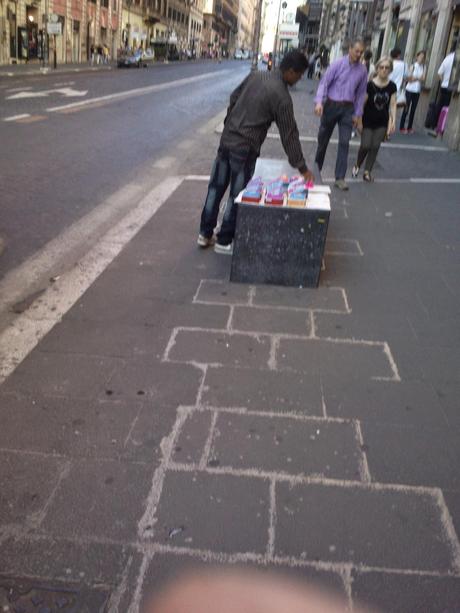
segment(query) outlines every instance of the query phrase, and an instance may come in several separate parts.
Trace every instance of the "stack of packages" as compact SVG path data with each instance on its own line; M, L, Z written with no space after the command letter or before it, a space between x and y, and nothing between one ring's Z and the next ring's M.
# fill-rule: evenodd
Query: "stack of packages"
M247 203L254 203L259 204L261 200L264 187L261 177L255 177L249 181L245 189L242 194L241 201Z
M241 202L246 203L275 206L290 206L300 208L305 207L308 195L308 189L314 186L311 184L307 184L301 176L294 176L289 179L288 175L283 175L265 185L260 177L253 178L247 185L241 196Z
M284 206L284 199L289 183L289 178L285 175L283 175L268 184L266 188L265 199L265 204L275 206Z
M308 195L308 185L305 181L300 175L296 177L292 177L290 183L288 187L288 199L287 204L292 207L303 208L306 206L306 202Z

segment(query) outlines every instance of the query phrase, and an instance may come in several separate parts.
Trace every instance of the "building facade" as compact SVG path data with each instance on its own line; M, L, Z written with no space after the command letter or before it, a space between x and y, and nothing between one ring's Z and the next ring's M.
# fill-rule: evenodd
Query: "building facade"
M202 43L204 52L216 56L232 56L238 43L238 24L239 0L206 0L204 9L203 20L203 32Z
M89 61L91 46L107 45L111 58L116 58L121 49L154 48L160 56L166 49L200 54L202 45L204 0L0 0L0 64L31 62L53 62L55 50L58 63L75 63ZM58 28L61 34L47 36L48 22L61 24ZM224 22L228 3L233 6L235 0L224 0L225 7L221 11ZM235 30L237 21L235 15L235 25L231 31Z
M237 38L236 47L245 50L249 50L253 48L254 40L254 32L256 13L258 2L255 0L240 0L238 12Z
M119 40L121 13L121 0L4 0L0 5L0 64L32 62L47 62L54 61L54 53L58 63L82 62L90 59L90 49L92 44L106 44L112 57L116 56ZM47 34L48 23L59 24L60 35Z
M296 22L299 23L299 44L300 48L305 49L308 54L315 52L319 47L319 37L323 0L309 0L303 4L302 4L297 7L296 18Z

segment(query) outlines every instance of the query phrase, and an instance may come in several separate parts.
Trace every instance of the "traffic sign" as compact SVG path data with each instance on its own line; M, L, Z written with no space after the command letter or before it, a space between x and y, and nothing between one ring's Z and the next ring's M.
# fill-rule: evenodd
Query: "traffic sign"
M59 21L58 23L47 23L47 33L51 35L61 35L62 33L62 25Z

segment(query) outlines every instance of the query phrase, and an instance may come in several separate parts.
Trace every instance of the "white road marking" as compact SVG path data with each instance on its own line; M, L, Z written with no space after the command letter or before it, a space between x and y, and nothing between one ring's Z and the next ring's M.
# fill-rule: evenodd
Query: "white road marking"
M460 183L460 179L458 178L412 178L411 177L410 182L415 183L441 183L450 184L448 183L456 184Z
M460 184L460 178L443 178L439 177L423 178L414 177L402 178L392 178L384 177L380 178L376 177L373 182L377 183L404 184L408 183L447 184ZM208 182L210 178L210 175L188 175L184 178L187 180ZM323 183L335 183L335 177L327 177L322 179ZM362 184L362 181L357 179L350 179L347 181L350 185L355 184ZM344 216L348 219L348 214L345 209Z
M180 79L150 86L143 87L89 99L79 102L71 103L64 105L48 108L46 112L56 112L71 108L81 107L102 102L110 102L127 98L144 95L154 92L161 91L171 88L178 87L216 77L215 71L197 76ZM218 73L221 75L231 71L228 69Z
M32 86L30 86L26 87L10 88L5 91L9 92L12 92L25 91L33 89Z
M31 115L26 113L27 114L21 114L4 118L3 119L4 122L14 121L31 117Z
M121 251L124 247L151 218L172 193L176 190L183 181L183 177L168 177L142 199L138 206L128 214L115 226L69 271L61 276L59 280L49 288L21 315L15 318L11 324L0 334L0 384L12 373L17 366L73 305Z
M88 92L88 90L75 90L71 88L67 87L66 88L52 89L48 90L36 91L27 91L23 90L15 94L6 97L6 100L22 99L26 98L47 97L52 94L57 93L61 94L65 97L80 97L85 96Z
M414 144L384 143L383 143L380 147L390 149L413 150L431 152L435 151L438 152L447 152L450 150L446 147L418 145ZM317 136L300 136L300 142L308 142L317 143ZM279 135L275 133L267 133L267 138L279 140ZM350 146L355 147L360 147L360 141L350 140ZM337 145L339 141L336 139L330 139L329 143Z
M121 216L126 209L126 203L139 202L141 191L140 187L134 184L129 184L112 194L109 198L67 229L61 234L47 243L43 248L5 276L0 282L0 314L10 310L11 306L39 288L35 286L37 280L61 274L56 268L56 261L73 254L84 237L88 238L93 231L100 231L107 227L111 220Z
M162 169L166 169L171 168L172 165L177 161L175 157L170 157L166 156L155 161L153 165L154 168Z

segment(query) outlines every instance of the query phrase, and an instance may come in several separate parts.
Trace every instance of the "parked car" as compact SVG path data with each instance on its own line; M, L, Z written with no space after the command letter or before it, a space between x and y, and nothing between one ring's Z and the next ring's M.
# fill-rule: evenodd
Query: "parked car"
M128 51L123 53L118 57L117 64L119 68L125 67L129 68L130 67L135 67L140 68L142 63L142 52L138 50L134 51Z
M147 67L147 65L152 63L155 59L155 55L153 49L149 48L142 53L142 57L141 60L144 67Z
M153 63L155 56L153 49L147 49L143 51L143 50L130 51L122 53L118 58L117 63L118 67L130 67L134 66L138 68L142 66L147 67L149 63Z
M241 49L237 49L234 54L234 59L238 60L242 60L243 58L243 53Z

